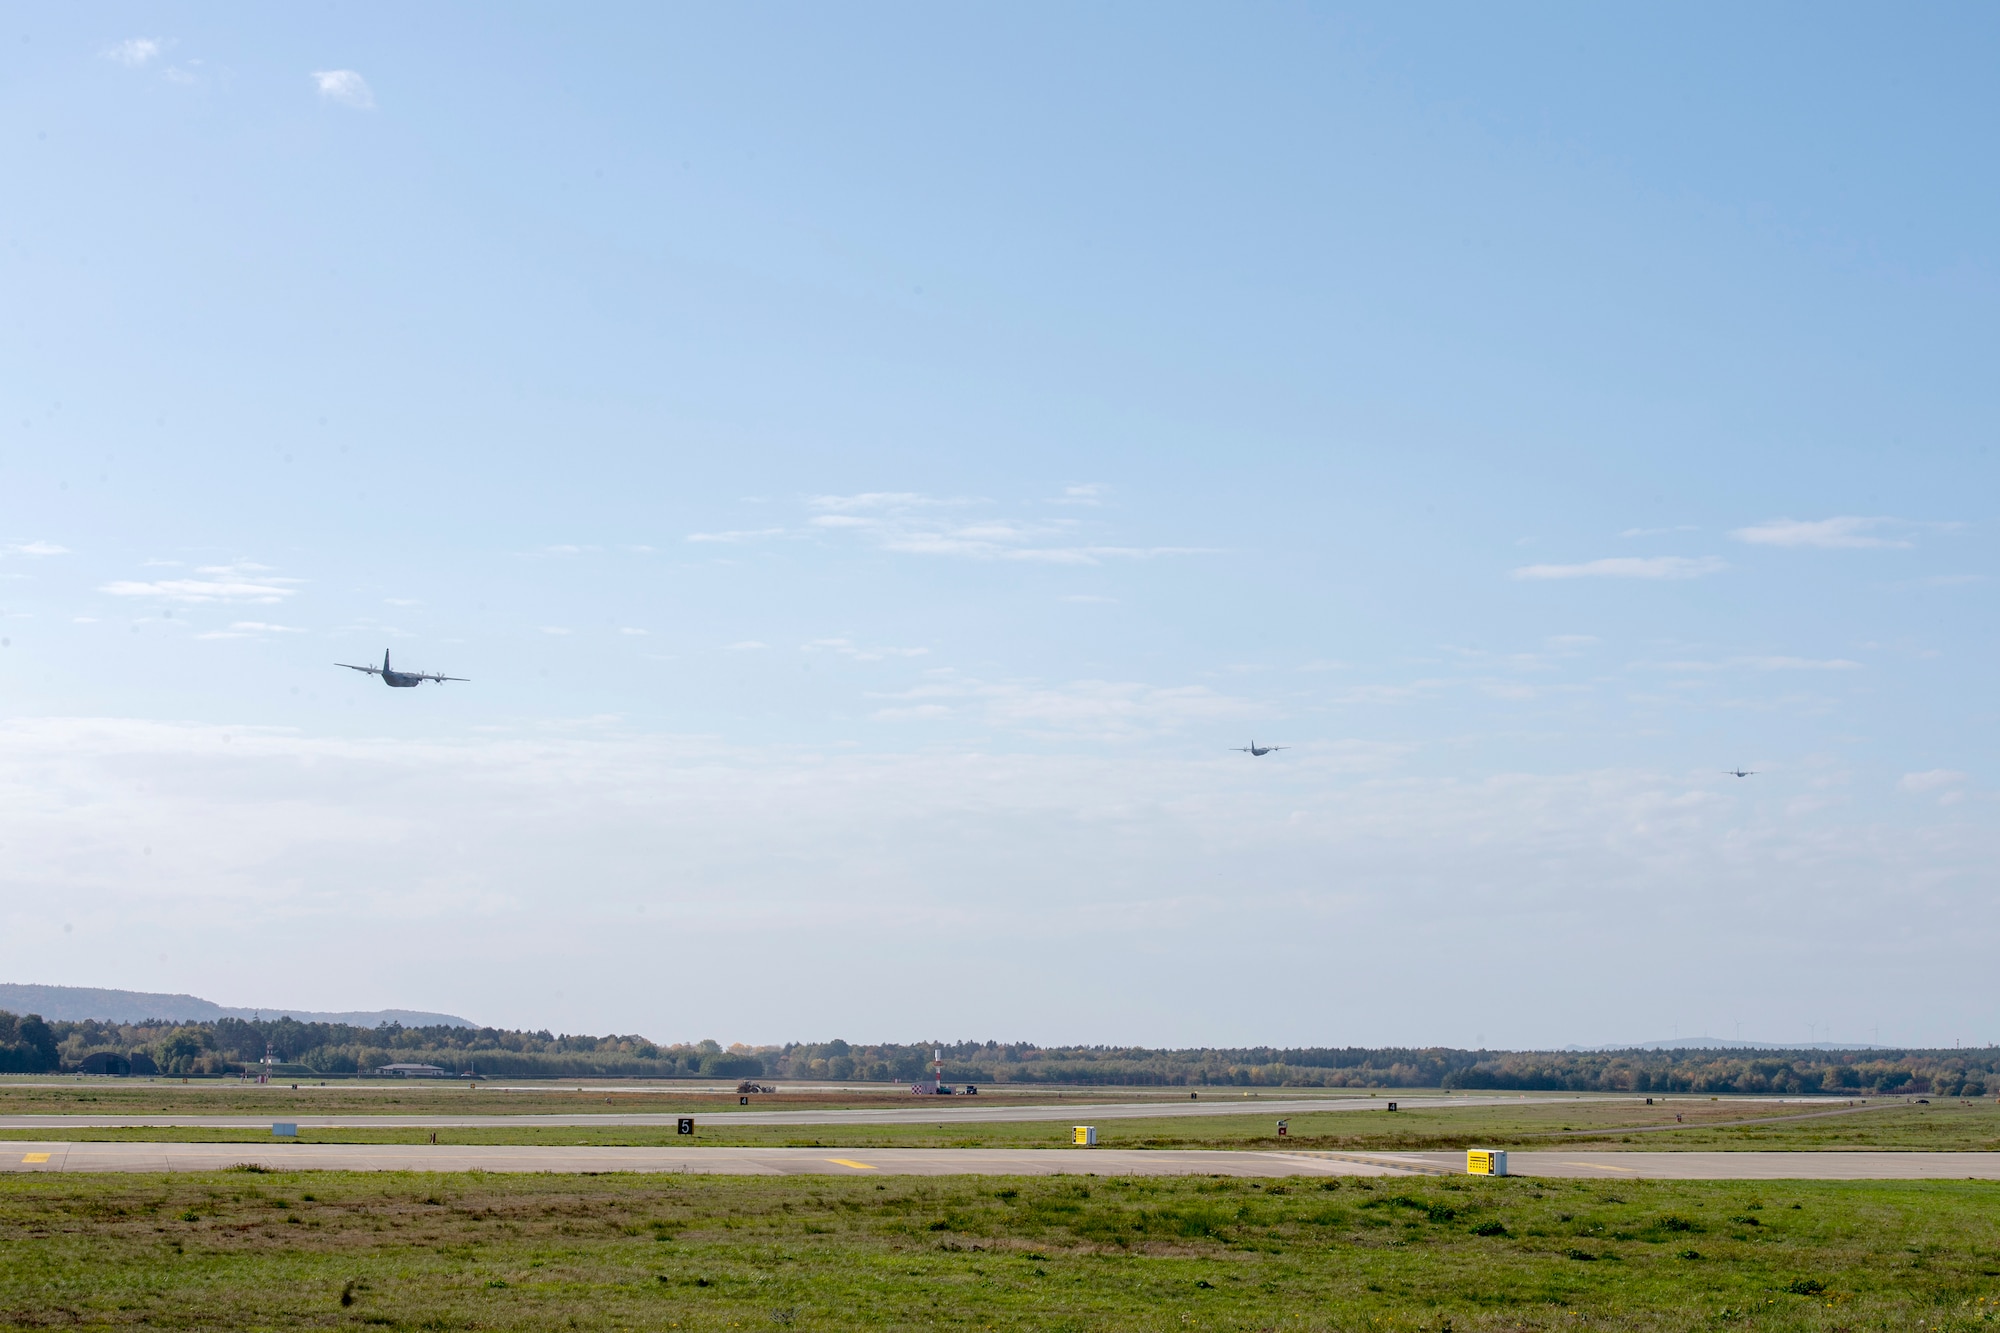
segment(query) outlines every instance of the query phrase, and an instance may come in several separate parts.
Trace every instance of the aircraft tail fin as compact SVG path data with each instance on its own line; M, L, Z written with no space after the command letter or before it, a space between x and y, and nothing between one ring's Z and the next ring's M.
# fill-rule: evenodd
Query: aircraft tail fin
M390 670L390 651L385 649L383 669L385 673Z

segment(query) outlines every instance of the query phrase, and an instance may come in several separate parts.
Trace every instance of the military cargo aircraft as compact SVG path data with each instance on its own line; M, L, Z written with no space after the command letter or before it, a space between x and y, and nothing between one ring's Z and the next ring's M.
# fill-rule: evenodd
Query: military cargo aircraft
M397 671L392 669L389 650L385 650L384 661L380 668L370 665L336 664L351 669L380 676L386 685L395 688L413 688L426 681L444 682L449 681L469 682L469 678L458 678L432 673Z
M1274 745L1260 747L1253 739L1250 745L1246 747L1233 747L1236 751L1248 753L1254 756L1261 756L1290 747Z

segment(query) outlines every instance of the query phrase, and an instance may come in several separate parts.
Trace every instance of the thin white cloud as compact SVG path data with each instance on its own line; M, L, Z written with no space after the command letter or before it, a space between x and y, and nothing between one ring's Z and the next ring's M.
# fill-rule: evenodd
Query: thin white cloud
M1846 659L1811 659L1792 656L1761 656L1737 659L1737 664L1764 671L1797 670L1842 671L1861 669L1862 664Z
M1516 568L1512 573L1513 578L1529 580L1555 580L1585 578L1621 578L1655 580L1686 580L1721 572L1728 566L1717 557L1662 556L1658 557L1614 557L1573 564L1539 564Z
M402 607L421 605L420 599L406 598L383 598L384 604Z
M1683 659L1633 662L1628 664L1628 669L1658 671L1683 674L1722 672L1733 668L1761 671L1843 671L1864 669L1864 664L1846 659L1818 659L1781 655L1735 657L1724 661Z
M1905 791L1920 793L1928 792L1964 783L1969 780L1969 775L1963 772L1945 769L1935 769L1904 774L1897 785Z
M1855 549L1864 548L1906 548L1913 544L1906 540L1878 535L1879 530L1897 521L1884 517L1840 516L1820 520L1802 521L1785 518L1775 519L1733 530L1730 535L1737 540L1753 544L1792 548Z
M759 650L768 647L764 642L752 640L734 642L727 645L724 650L734 652Z
M232 623L226 630L208 631L195 636L201 639L226 639L260 637L277 634L305 634L305 629L263 622L238 621Z
M326 100L356 109L372 109L375 105L372 89L360 73L352 70L313 71L311 76L321 97Z
M1096 483L1066 486L1061 494L1048 502L1053 504L1086 506L1100 506L1109 487Z
M294 595L301 580L271 576L261 565L241 563L235 565L199 567L195 572L203 577L144 581L130 580L116 581L100 586L99 591L114 596L155 599L190 604L221 603L273 604Z
M926 703L877 709L871 715L872 720L890 722L946 720L955 714L951 707L942 704Z
M845 638L823 638L807 642L800 647L803 652L831 652L861 662L881 661L890 658L909 658L927 655L930 649L923 647L908 648L888 647L862 647Z
M1177 556L1216 554L1216 548L1184 546L1157 546L1145 547L1102 545L1050 547L989 553L995 558L1036 563L1095 565L1106 561L1147 560Z
M962 519L938 511L971 503L959 500L937 500L900 493L875 493L852 497L819 497L813 504L837 510L811 518L809 526L824 531L846 531L872 540L882 548L895 553L1031 563L1093 565L1115 560L1143 560L1167 556L1208 553L1205 548L1170 546L1143 547L1079 542L1076 520L1026 521L1003 518Z
M103 58L130 68L142 68L157 58L165 51L166 43L160 38L134 37L117 43L101 52Z
M785 536L787 531L782 528L767 528L765 529L690 533L684 540L693 543L708 543L731 544Z
M1631 528L1621 531L1618 535L1622 538L1628 539L1660 535L1675 534L1699 530L1695 525L1675 525L1673 526L1646 528Z
M952 512L983 501L933 497L911 492L868 492L851 495L820 495L807 498L806 504L814 510L800 530L780 527L694 532L684 538L688 543L735 544L779 538L840 537L861 540L893 553L1047 564L1095 565L1111 561L1143 560L1180 555L1213 553L1211 548L1184 546L1139 546L1080 541L1076 519L1026 521L1003 518L959 518Z
M40 558L70 554L68 548L45 541L31 541L23 543L16 543L0 546L0 554L21 555Z
M1138 546L1079 540L1084 534L1078 519L1019 520L1003 517L960 517L967 507L988 502L960 497L941 498L915 492L881 492L809 496L805 502L812 512L801 529L771 528L698 532L686 535L687 542L727 544L786 537L845 537L866 541L894 553L1033 563L1083 565L1213 553L1211 548L1184 546ZM1072 503L1090 503L1101 487L1071 487Z
M835 512L874 512L961 505L971 502L965 499L939 498L918 493L900 492L867 492L847 496L825 495L810 497L807 502L811 508Z

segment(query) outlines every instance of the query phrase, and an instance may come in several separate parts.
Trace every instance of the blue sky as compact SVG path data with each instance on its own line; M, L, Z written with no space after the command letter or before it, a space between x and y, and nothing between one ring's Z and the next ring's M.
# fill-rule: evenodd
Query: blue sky
M1563 1044L1690 1034L1905 1041L2000 1040L2000 1007L1968 984L1994 950L1993 589L1996 16L1984 8L1687 10L1096 7L1001 10L346 8L317 12L115 5L13 16L0 42L0 791L0 971L15 980L195 991L226 1003L443 1008L498 1023L744 1040L966 1036L1055 1041ZM330 664L381 658L474 681L396 693ZM1294 747L1258 761L1228 751L1254 736Z

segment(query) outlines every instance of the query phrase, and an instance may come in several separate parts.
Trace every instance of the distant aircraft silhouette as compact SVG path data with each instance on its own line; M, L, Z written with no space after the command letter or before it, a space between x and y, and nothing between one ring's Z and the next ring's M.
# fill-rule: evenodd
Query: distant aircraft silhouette
M1233 747L1235 751L1248 753L1254 756L1262 756L1275 751L1285 749L1289 747L1275 745L1259 747L1253 739L1250 745L1246 747Z
M1756 771L1736 769L1723 771L1725 775L1741 778L1756 775Z
M382 677L385 684L395 688L413 688L426 681L461 681L469 684L468 678L458 678L432 673L394 671L391 667L389 651L385 649L384 663L379 668L372 665L359 666L351 664L336 664L347 668Z

